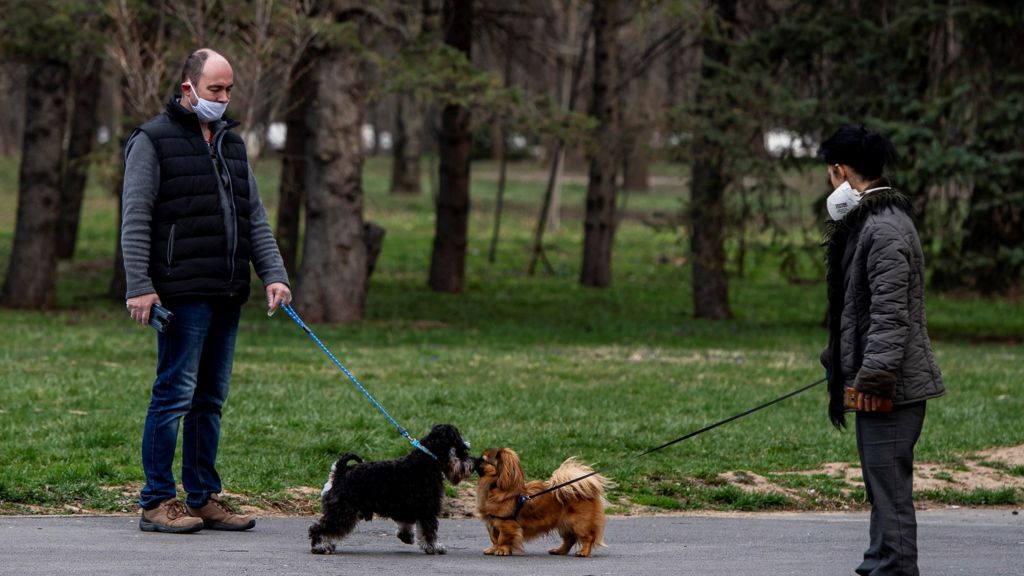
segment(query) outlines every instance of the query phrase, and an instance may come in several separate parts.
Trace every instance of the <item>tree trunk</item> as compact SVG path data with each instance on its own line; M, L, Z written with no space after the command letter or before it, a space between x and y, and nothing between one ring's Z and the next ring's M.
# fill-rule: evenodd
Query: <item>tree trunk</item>
M494 218L492 237L488 254L488 261L493 264L496 259L496 255L497 247L500 235L500 229L504 204L504 196L506 185L507 169L508 161L504 130L501 123L496 122L497 130L497 139L503 143L500 148L499 167L499 176L497 185Z
M538 261L543 262L549 274L555 272L547 258L543 246L543 237L546 229L558 230L558 214L560 207L560 195L561 181L566 159L566 142L560 137L556 137L554 141L551 167L541 211L535 231L533 245L527 269L528 275L533 276ZM561 103L565 112L571 112L575 107L575 102L579 94L579 82L587 59L590 36L593 31L593 20L585 29L582 39L579 43L579 51L572 66L568 68L570 74L566 76L563 69L561 76ZM572 23L576 17L578 5L574 0L570 0L563 18ZM571 46L575 44L576 33L574 24L567 24L567 37Z
M8 269L0 298L5 306L23 309L50 309L56 304L58 222L60 211L61 187L61 166L67 115L68 68L66 63L55 61L36 62L29 68L27 89L25 126L22 141L22 157L19 176L19 194L16 228Z
M395 131L392 152L393 159L391 187L390 191L394 193L419 195L422 191L420 179L421 173L420 163L421 147L421 139L423 131L423 113L413 96L406 94L398 94L395 112Z
M463 289L465 274L465 259L468 240L468 223L470 203L470 159L471 139L469 110L462 106L448 104L443 108L440 141L440 188L437 203L436 227L428 285L436 292L460 293ZM463 53L468 61L471 57L472 0L444 0L444 19L445 43Z
M309 136L306 124L306 113L311 86L311 74L309 56L308 52L297 61L288 95L290 106L286 111L286 140L282 158L277 225L276 236L284 264L290 278L297 278L298 265L297 260L300 237L301 213L302 202L306 185L306 147Z
M500 119L496 119L490 126L491 159L499 161L506 157L506 149L504 131ZM509 59L506 55L506 61Z
M565 31L564 42L566 46L575 47L579 44L579 53L574 55L568 50L559 51L557 61L557 76L558 80L556 97L562 110L572 112L577 93L577 85L583 63L586 59L590 28L580 41L578 37L579 0L570 0L565 5L558 2L552 4L562 24L561 29ZM562 182L565 169L565 161L566 147L560 138L556 138L553 148L556 156L552 160L555 171L546 218L547 231L556 232L561 229Z
M494 119L492 126L492 148L499 163L499 174L496 195L493 230L488 256L488 261L493 264L496 259L496 254L504 205L504 196L507 178L508 156L508 146L506 140L506 127L503 118L498 117ZM503 85L508 88L511 83L512 64L510 38L506 35L506 50L504 55L503 78Z
M74 255L90 161L98 120L98 101L95 92L102 79L102 63L98 57L84 58L82 64L71 73L71 80L73 99L70 127L70 134L64 171L58 228L57 253L59 259L66 260L71 259Z
M725 224L725 191L727 180L724 170L724 154L720 145L706 133L696 135L693 150L691 218L692 226L691 252L693 263L693 292L695 318L726 319L731 317L728 296L728 280L725 268L724 232ZM707 89L717 80L716 66L727 66L729 61L728 45L720 37L730 37L736 20L736 0L718 0L716 6L715 24L717 31L707 32L702 41L703 61L701 67L701 77L697 95L699 110L726 103L712 103ZM715 125L717 115L709 114L709 131L727 131L729 125Z
M630 191L643 192L650 191L650 176L649 169L651 156L648 144L651 133L649 127L642 125L634 125L629 130L630 136L624 140L625 150L623 165L623 188Z
M6 61L0 64L0 110L5 111L0 116L0 156L15 156L21 148L21 140L24 130L25 81L25 67L23 63Z
M362 66L357 54L343 48L333 48L318 56L312 72L312 101L307 108L306 127L309 136L306 163L307 202L305 239L302 262L296 282L296 300L298 308L309 322L351 322L363 319L366 292L367 252L364 236L362 176L361 172L364 156L361 134L364 108Z
M126 110L126 103L133 102L128 96L130 89L128 80L123 73L116 69L113 74L116 78L111 87L113 114L111 141L115 146L111 153L114 162L123 167L125 147L127 136L144 118L138 110ZM117 171L116 179L110 191L117 200L117 212L118 224L114 251L113 272L107 295L116 302L125 302L127 283L121 244L121 231L123 208L123 192L124 174L123 169Z
M616 183L619 133L617 121L619 104L617 94L618 72L618 58L617 21L619 13L618 0L597 0L593 7L594 51L594 76L591 115L599 120L599 125L595 133L597 146L590 159L589 179L586 200L584 228L584 249L580 283L585 286L606 287L610 285L612 276L611 270L615 223Z
M620 106L620 112L622 151L623 189L628 191L645 192L649 190L649 174L650 152L648 144L651 136L651 116L649 71L645 70L626 85L621 88L624 100L628 105ZM620 65L624 70L628 65L620 52Z

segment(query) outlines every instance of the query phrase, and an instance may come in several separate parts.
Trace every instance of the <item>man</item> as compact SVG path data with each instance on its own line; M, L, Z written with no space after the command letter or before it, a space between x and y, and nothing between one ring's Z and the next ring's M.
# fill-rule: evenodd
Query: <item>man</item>
M121 241L127 280L127 309L136 322L147 325L153 304L161 304L174 314L168 328L157 336L158 364L142 439L142 460L146 483L140 494L141 530L184 534L202 529L247 530L255 526L255 518L238 514L218 496L223 487L215 466L219 439L221 410L228 394L240 308L250 293L250 260L265 287L269 313L291 300L287 275L240 138L230 130L238 124L222 117L233 87L233 72L226 58L211 50L201 49L187 57L181 75L180 94L171 98L164 111L134 131L126 146ZM182 483L187 496L185 504L177 499L173 466L179 423L183 419Z
M945 394L942 377L931 350L924 309L924 265L922 248L912 219L909 199L892 188L883 170L897 156L891 143L883 136L860 126L846 125L823 143L819 150L835 190L826 202L832 221L826 231L830 343L822 354L830 392L829 417L837 428L845 427L845 409L856 410L856 437L866 491L871 507L868 548L856 573L865 576L918 576L916 518L912 496L914 447L923 427L927 400Z

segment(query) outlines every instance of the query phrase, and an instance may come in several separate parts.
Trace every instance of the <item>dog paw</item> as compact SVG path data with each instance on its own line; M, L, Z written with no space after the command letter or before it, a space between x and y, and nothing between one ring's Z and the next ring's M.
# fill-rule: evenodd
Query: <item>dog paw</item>
M422 545L422 548L425 553L431 555L443 555L447 553L447 549L443 544L439 543L435 543L433 544L426 544Z
M402 528L398 530L396 535L399 540L406 544L414 544L414 536L413 532L411 528Z
M331 543L322 543L311 546L311 552L314 554L333 554L335 551L335 545Z

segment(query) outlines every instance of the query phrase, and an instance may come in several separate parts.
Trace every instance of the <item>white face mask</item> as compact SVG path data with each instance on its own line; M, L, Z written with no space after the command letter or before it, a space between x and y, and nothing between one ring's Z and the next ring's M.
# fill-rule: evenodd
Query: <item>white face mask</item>
M826 203L829 214L833 220L838 221L843 219L847 213L855 207L859 203L861 196L849 183L848 181L844 181L841 185L834 190L828 197Z
M191 91L197 98L198 102L192 105L193 110L197 115L200 121L206 123L212 122L220 119L225 112L228 104L227 102L219 102L207 100L200 97L191 82L187 82L191 89Z

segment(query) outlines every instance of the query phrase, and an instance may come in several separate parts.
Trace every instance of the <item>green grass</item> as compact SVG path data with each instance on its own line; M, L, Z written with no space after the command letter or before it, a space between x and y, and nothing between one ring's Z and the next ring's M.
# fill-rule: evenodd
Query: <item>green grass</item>
M915 497L950 505L969 506L983 506L1018 505L1024 503L1024 491L1010 487L995 489L978 488L967 492L949 489L922 491L915 493Z
M486 262L494 198L493 181L476 179L464 295L435 294L425 286L434 226L427 179L424 196L395 198L387 195L387 165L372 158L365 173L366 216L387 228L383 252L371 284L365 321L351 326L313 326L318 335L389 411L417 437L440 421L456 423L477 449L502 445L516 448L530 477L545 476L565 458L575 454L604 471L619 485L610 496L614 511L631 502L666 509L774 509L816 505L777 494L751 494L717 479L721 472L739 470L791 479L828 461L857 462L854 434L835 432L828 423L824 387L644 458L638 452L821 378L818 354L827 337L820 324L825 304L824 283L789 284L778 269L784 249L769 238L752 234L744 278L733 277L729 289L735 320L715 322L693 319L691 267L678 263L689 255L685 237L626 219L616 235L613 287L599 291L578 286L583 187L567 188L565 225L545 240L554 275L524 275L542 183L516 181L516 174L536 170L532 165L514 165L497 263ZM41 314L0 309L0 513L59 509L66 503L97 510L129 510L143 478L137 452L156 360L153 330L131 324L121 304L105 298L115 243L116 198L99 184L88 191L75 260L60 265L59 309ZM397 457L409 446L285 314L267 318L255 297L244 307L231 394L225 409L219 465L226 489L256 505L308 510L313 498L294 492L295 487L320 487L332 459L345 450L373 459ZM1024 317L1017 302L954 299L929 293L930 330L950 394L931 403L917 459L950 464L983 448L1024 444L1019 418L1024 406L1018 383L1024 380ZM0 264L5 272L13 236L17 162L0 158L0 200L13 209L0 215ZM640 214L679 207L685 191L666 187L631 197L630 208ZM270 214L276 212L277 163L265 160L256 167ZM819 474L800 481L830 499L842 492L834 478ZM798 264L813 278L820 256L808 252ZM864 499L855 489L848 499Z
M1024 465L1010 465L1001 461L983 461L978 463L981 465L1000 470L1010 475L1024 477Z

